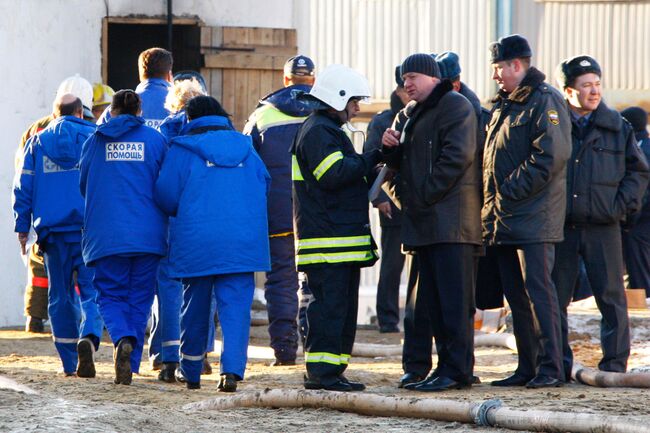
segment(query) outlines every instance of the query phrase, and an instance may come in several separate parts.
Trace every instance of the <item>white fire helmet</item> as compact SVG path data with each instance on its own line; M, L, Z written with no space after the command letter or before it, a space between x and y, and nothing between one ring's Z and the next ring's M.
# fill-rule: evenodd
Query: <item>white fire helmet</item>
M88 109L92 108L93 104L93 86L85 79L78 74L64 79L58 87L56 96L57 98L66 94L71 94L79 98L84 106Z
M327 67L317 75L316 80L309 94L313 97L319 100L338 111L344 110L350 98L360 98L367 101L371 94L370 87L367 79L358 72L346 66L338 64L334 64Z

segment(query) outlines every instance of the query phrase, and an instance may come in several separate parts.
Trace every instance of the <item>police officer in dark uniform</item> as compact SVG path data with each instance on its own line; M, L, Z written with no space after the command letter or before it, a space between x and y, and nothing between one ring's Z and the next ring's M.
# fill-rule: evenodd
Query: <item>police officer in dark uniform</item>
M650 297L650 188L646 188L641 212L628 217L628 224L624 225L623 240L625 263L629 279L630 288L646 290L646 297ZM636 140L647 161L650 162L650 139L647 128L648 114L642 107L631 107L622 111L621 115L630 122L634 130Z
M514 331L518 353L518 366L514 374L502 380L491 382L495 386L525 386L532 388L560 386L566 381L562 363L559 304L551 276L555 253L554 244L563 239L563 218L566 202L566 164L570 150L570 120L561 94L544 82L545 75L529 64L532 52L526 39L518 35L509 35L492 44L490 48L494 79L501 88L495 98L491 121L488 127L483 166L484 202L482 213L484 238L489 245L495 245L501 280L505 296L512 310Z
M567 203L563 242L556 246L556 262L553 274L561 309L563 358L565 373L569 379L572 366L572 355L568 340L567 308L571 300L579 270L579 258L583 259L590 284L602 317L601 326L601 344L603 356L598 366L601 371L625 372L630 351L630 332L628 323L627 306L623 283L623 262L620 223L626 216L639 210L648 180L648 166L637 144L632 127L615 111L608 108L601 98L601 70L595 58L582 55L565 60L558 67L558 81L570 110L572 125L572 139L571 156L567 168Z

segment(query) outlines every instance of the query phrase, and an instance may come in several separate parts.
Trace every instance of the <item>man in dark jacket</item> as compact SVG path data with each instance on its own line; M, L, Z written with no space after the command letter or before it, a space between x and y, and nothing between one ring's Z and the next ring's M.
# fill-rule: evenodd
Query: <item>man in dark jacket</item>
M342 65L332 65L321 72L309 94L318 107L301 126L291 150L293 157L293 198L297 245L297 270L305 272L307 284L313 295L306 312L309 325L304 346L307 374L304 385L308 389L321 389L339 391L365 390L364 384L348 381L343 374L349 362L356 330L360 268L374 265L377 256L369 225L368 208L368 186L365 180L382 156L378 149L359 155L341 127L359 112L359 101L371 95L367 79L357 72Z
M561 309L562 344L565 373L569 379L572 366L572 354L568 339L567 308L571 300L579 270L579 258L583 259L590 284L602 317L601 326L601 347L604 355L599 364L599 370L625 372L630 351L630 335L623 281L623 262L620 223L626 216L639 210L648 180L648 166L638 146L631 126L615 111L609 109L601 99L601 70L596 60L588 56L578 56L563 61L558 67L558 83L563 90L570 112L572 123L572 141L571 156L567 168L567 202L564 241L556 247L556 263L553 274Z
M381 247L382 255L377 292L376 306L377 318L380 333L388 333L399 332L399 292L401 276L406 256L402 255L400 235L401 227L401 212L384 191L381 191L378 197L371 202L378 209L381 229ZM384 131L391 126L396 115L401 110L409 100L401 79L400 66L398 65L395 70L395 78L397 86L391 95L390 108L375 115L368 126L367 138L364 144L364 151L375 149L381 149L381 141ZM396 187L398 183L397 178L393 178L390 183L392 188Z
M650 297L650 188L646 188L641 212L630 216L629 224L624 227L623 236L624 254L626 267L629 278L630 288L646 290L646 297ZM647 161L650 162L650 139L647 128L648 114L642 107L631 107L622 111L621 115L632 124L636 139Z
M530 65L531 50L526 40L518 35L509 35L490 46L494 80L501 87L495 99L491 120L488 127L483 166L484 202L482 213L484 238L488 245L495 245L501 280L505 295L512 310L514 331L518 353L518 366L514 374L505 379L492 382L494 386L525 386L532 388L559 386L564 383L565 377L562 363L559 306L551 275L554 262L554 243L562 241L566 194L566 162L569 156L570 136L570 123L566 107L559 92L544 82L545 75Z
M406 107L395 124L395 129L388 129L382 137L383 151L390 166L399 171L401 179L401 202L403 214L402 242L406 247L415 249L419 264L418 303L422 300L431 316L433 332L439 349L437 367L427 380L415 386L414 390L432 392L471 386L473 375L474 258L476 247L480 245L480 182L479 167L476 161L476 131L477 123L471 103L464 97L453 90L453 85L448 81L441 82L440 70L434 58L427 54L413 54L405 59L400 68L407 92L412 101Z
M269 235L272 269L266 274L265 293L269 322L270 344L275 354L275 362L271 365L295 365L298 338L296 318L298 313L298 277L296 272L291 197L291 156L289 150L299 128L312 110L306 102L295 97L298 92L309 92L314 82L314 64L309 57L298 55L287 60L284 66L284 83L285 87L263 98L249 119L243 131L252 137L254 146L265 164L272 179L268 202Z

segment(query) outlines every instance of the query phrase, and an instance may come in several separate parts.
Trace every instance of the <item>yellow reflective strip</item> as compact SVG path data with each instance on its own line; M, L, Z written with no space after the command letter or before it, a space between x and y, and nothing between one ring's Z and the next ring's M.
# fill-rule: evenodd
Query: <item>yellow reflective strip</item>
M344 158L341 151L336 151L329 155L321 161L319 165L317 166L313 172L314 177L318 180L338 161Z
M269 235L270 238L283 237L288 236L293 234L293 232L291 230L290 232L286 232L282 233L274 234Z
M323 263L338 263L358 261L364 261L371 260L377 256L370 251L364 251L360 252L329 253L323 254L318 253L310 254L297 254L297 264L300 265Z
M295 181L304 181L302 174L295 155L292 155L292 180Z
M351 355L347 354L341 354L340 357L340 363L343 364L349 364L349 362Z
M324 248L332 248L343 247L360 246L371 245L371 238L368 234L364 236L343 237L323 238L311 238L298 240L298 248L301 249Z
M261 107L257 110L256 117L257 121L256 122L258 130L262 132L271 127L290 124L301 123L307 118L305 117L299 117L291 116L282 112L273 106L268 104Z
M340 355L336 354L324 352L314 352L316 353L305 352L305 363L314 363L321 362L336 365L340 365Z

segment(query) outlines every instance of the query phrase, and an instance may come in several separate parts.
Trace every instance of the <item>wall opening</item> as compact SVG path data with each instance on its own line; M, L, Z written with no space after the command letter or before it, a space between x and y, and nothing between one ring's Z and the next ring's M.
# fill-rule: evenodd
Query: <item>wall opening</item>
M163 20L149 19L119 19L116 23L110 18L104 22L103 49L103 81L116 90L129 88L134 90L139 82L137 63L139 53L150 47L167 47L167 27ZM189 69L199 71L203 62L200 50L200 27L198 21L173 25L173 33L172 52L174 59L173 72Z

